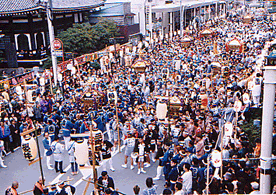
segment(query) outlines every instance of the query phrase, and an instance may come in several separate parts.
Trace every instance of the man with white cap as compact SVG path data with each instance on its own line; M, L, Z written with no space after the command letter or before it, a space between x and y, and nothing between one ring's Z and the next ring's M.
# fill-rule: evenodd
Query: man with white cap
M259 182L258 184L255 180L255 182L251 182L251 187L253 191L249 194L260 194L259 187Z

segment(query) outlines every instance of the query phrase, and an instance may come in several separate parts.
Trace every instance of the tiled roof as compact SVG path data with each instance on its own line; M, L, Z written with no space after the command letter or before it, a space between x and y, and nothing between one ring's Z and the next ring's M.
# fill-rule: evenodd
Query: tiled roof
M92 7L97 7L103 3L103 0L52 0L53 5L53 9L56 10L60 9L64 10L71 9L80 9Z
M0 0L0 14L12 13L16 12L27 11L38 8L46 9L45 4L46 0L40 0L40 4L39 2L38 4L39 0ZM69 11L76 10L80 10L87 9L87 10L103 5L103 0L52 0L53 10L54 11L64 11L68 10Z
M32 0L0 0L0 13L3 12L12 12L16 11L27 10L32 8L37 7L37 5L36 1Z

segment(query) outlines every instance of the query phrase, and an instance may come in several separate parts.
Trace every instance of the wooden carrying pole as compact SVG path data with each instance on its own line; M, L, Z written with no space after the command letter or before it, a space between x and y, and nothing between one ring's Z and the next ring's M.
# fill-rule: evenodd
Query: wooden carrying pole
M210 170L209 171L210 167L210 155L208 155L207 160L207 179L206 190L206 194L209 195L209 184Z
M120 130L119 125L118 114L117 101L115 102L116 116L117 129L118 135L118 147L119 153L121 153L120 146L121 142L120 144Z
M28 190L18 193L18 195L21 195L26 194L30 192L33 192L33 189L29 190ZM44 186L45 188L53 186L57 184L58 184L57 182L56 184L52 184ZM62 182L64 182L68 182L73 180L75 179L69 179L71 178L68 179ZM60 181L59 184L60 183L61 183Z
M115 100L114 102L115 106L116 118L117 127L115 128L117 128L118 136L118 147L119 153L121 153L120 146L121 142L120 144L120 130L119 125L118 112L117 101L118 97L116 94ZM115 84L113 75L112 76L113 88L114 92L116 92L117 95L117 93L115 88Z
M93 135L93 123L90 126L90 140L92 155L93 160L92 160L93 176L94 189L97 190L97 174L96 165L95 148L95 141ZM88 182L85 187L84 191L82 195L86 195L88 188L90 183ZM89 178L89 182L91 179L92 178ZM93 122L93 120L91 121Z

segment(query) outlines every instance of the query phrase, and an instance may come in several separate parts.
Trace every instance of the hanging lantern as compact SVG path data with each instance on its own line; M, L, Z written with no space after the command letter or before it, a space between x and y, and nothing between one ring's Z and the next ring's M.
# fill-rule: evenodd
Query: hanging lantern
M37 154L37 149L36 140L35 142L34 138L29 135L28 135L26 136L24 137L26 138L23 138L21 146L22 148L23 154L26 160L31 161L32 161L36 158Z
M76 73L76 68L74 67L72 67L71 71L71 75L75 75Z
M200 91L199 97L201 105L201 109L204 110L207 108L208 104L208 97L206 93L205 92L204 88L201 88Z
M45 81L44 77L40 77L39 81L41 86L45 86Z
M8 89L9 87L9 85L5 83L4 85L4 89Z
M33 90L28 90L26 96L27 94L27 98L28 102L33 102L33 95L32 97Z
M156 114L158 119L161 120L166 118L167 112L167 104L165 103L158 102L156 108Z
M222 166L222 159L221 152L217 151L219 150L214 150L212 153L212 158L211 156L212 160L213 161L211 161L214 167L218 168Z
M231 137L233 133L233 126L231 122L227 122L224 127L225 127L225 136Z
M15 90L18 95L22 95L23 94L23 90L22 90L21 86L17 85L19 86L16 86Z
M80 166L84 166L88 161L89 160L88 155L89 157L88 149L88 145L87 143L88 139L83 139L85 140L78 140L75 145L75 149L74 156L76 157L76 161Z

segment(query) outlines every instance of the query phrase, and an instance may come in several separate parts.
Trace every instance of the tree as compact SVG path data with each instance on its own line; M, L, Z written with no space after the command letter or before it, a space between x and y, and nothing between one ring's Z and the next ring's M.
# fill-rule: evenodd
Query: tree
M62 40L64 47L64 51L67 52L74 52L80 55L87 53L89 53L103 49L106 45L109 45L109 38L114 37L118 35L118 29L116 24L113 20L105 19L101 19L98 23L94 25L90 25L89 23L78 24L74 24L73 27L69 28L65 31L61 32L57 37Z

